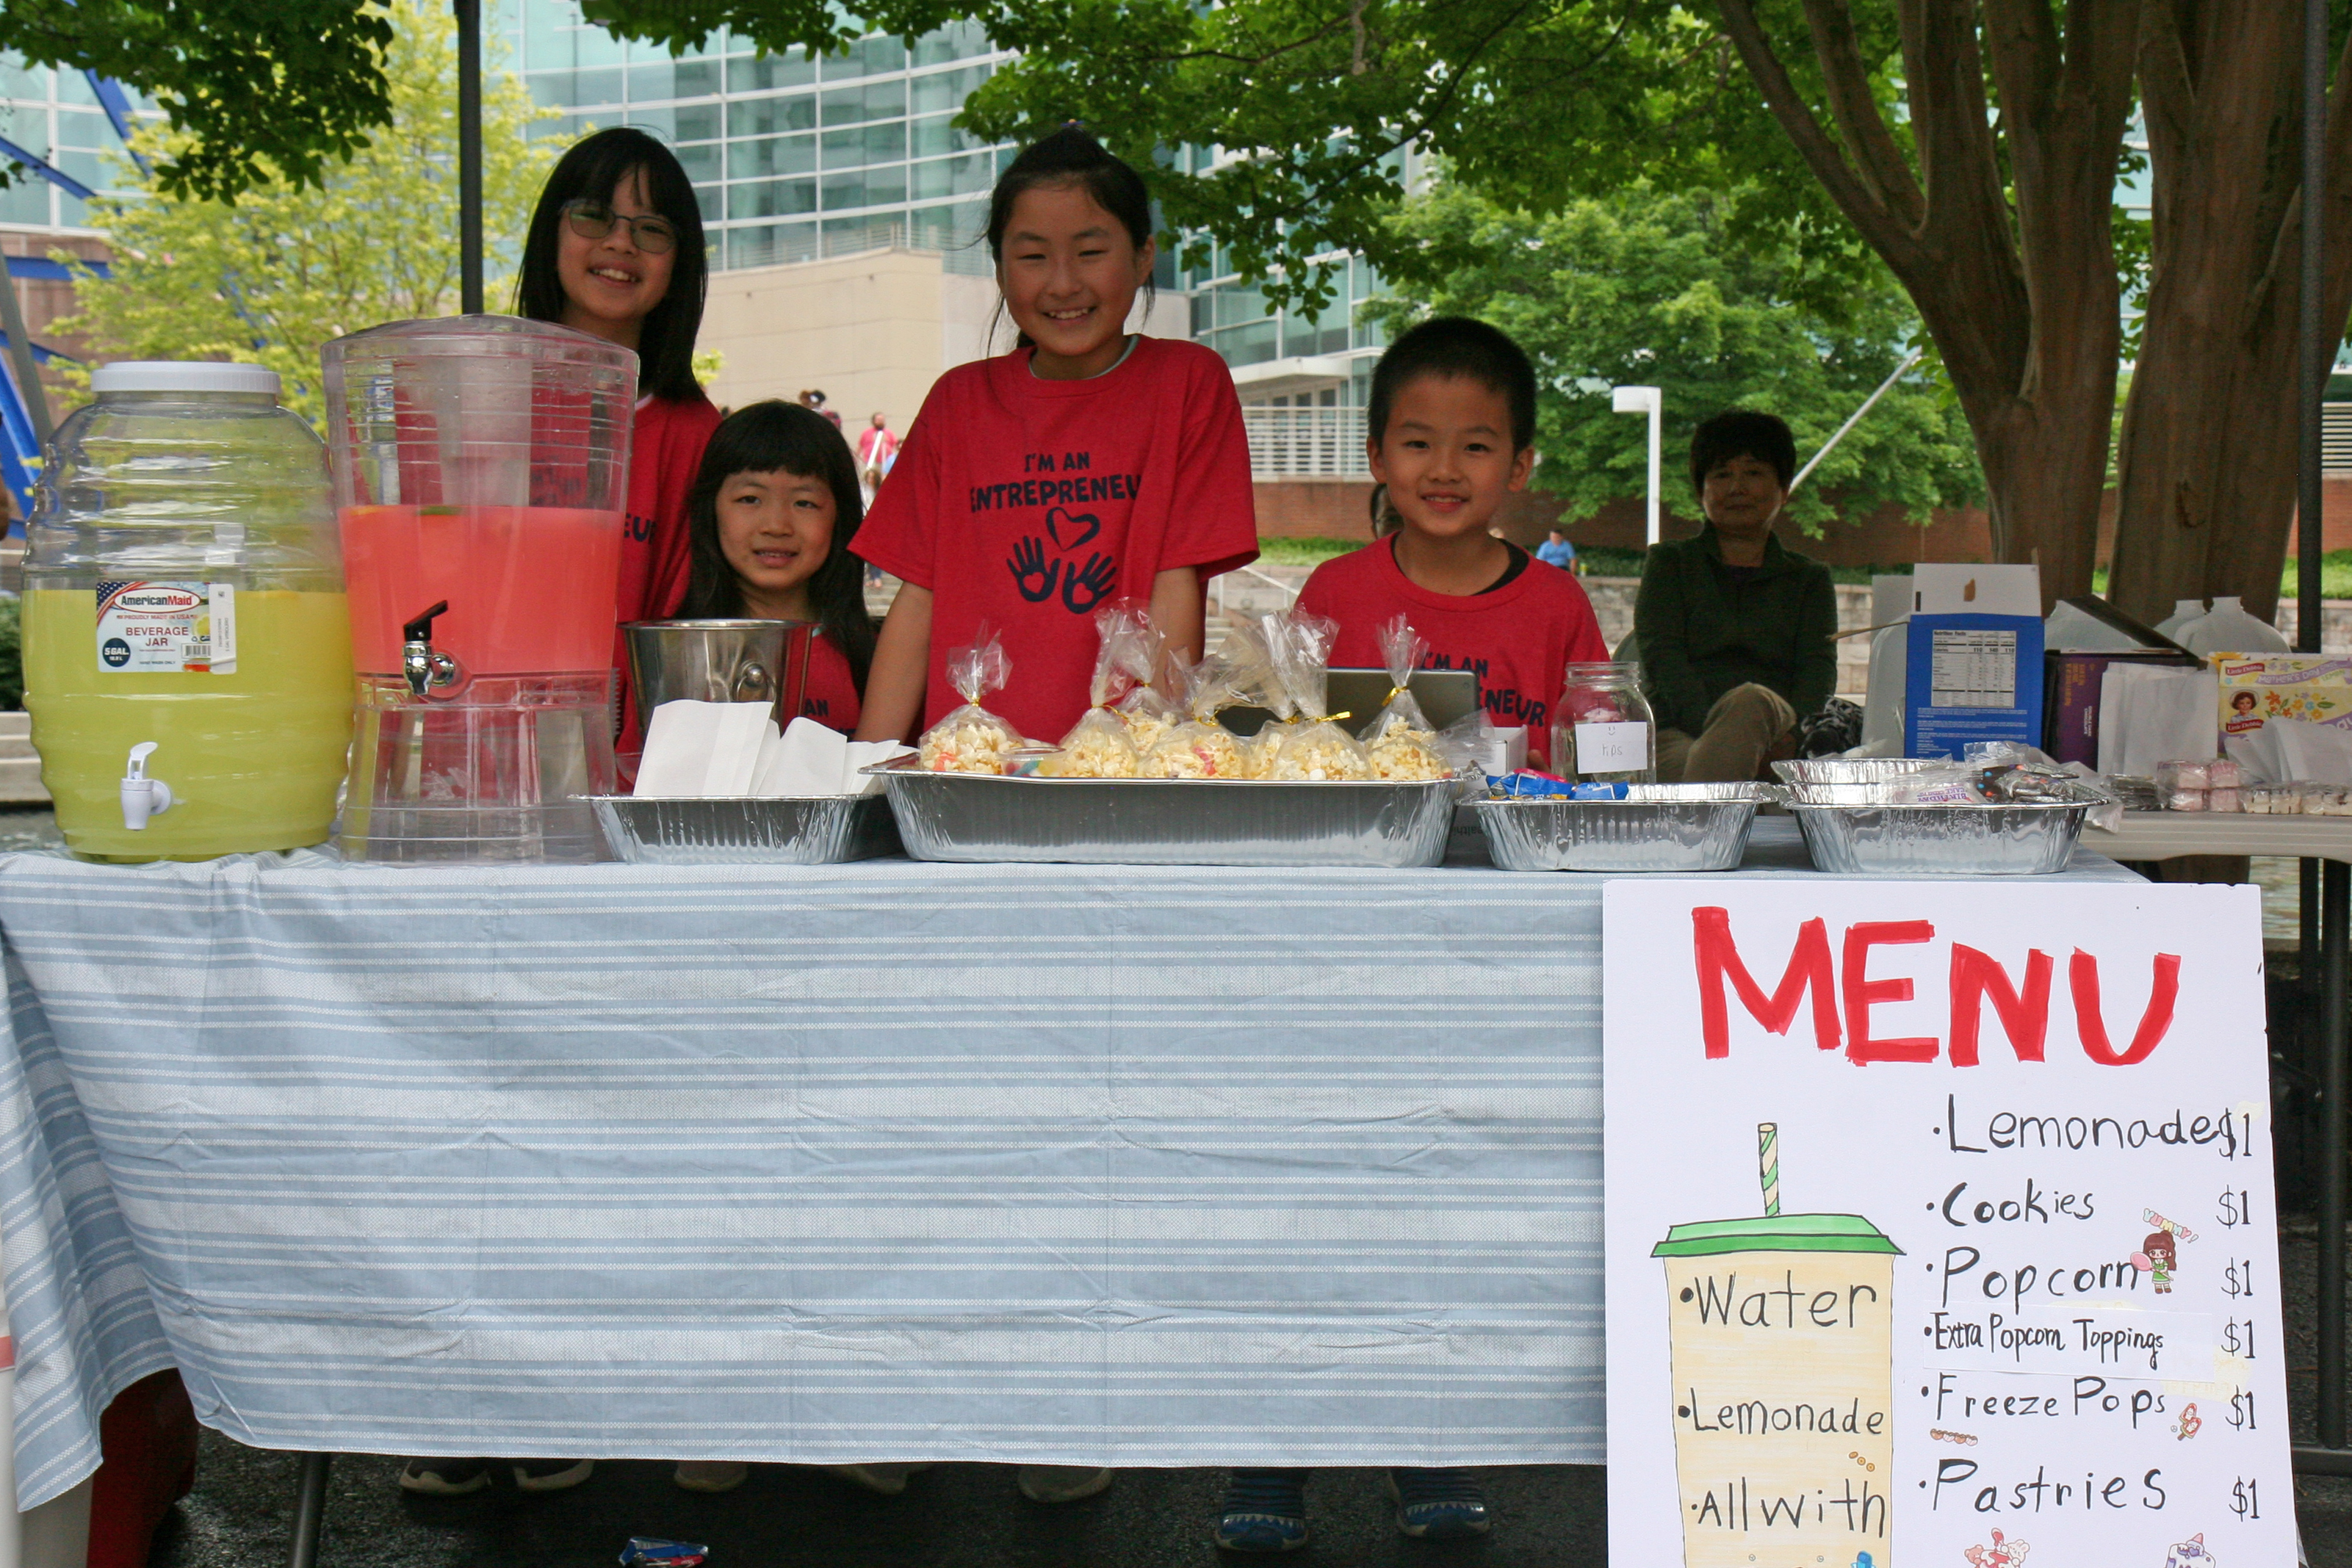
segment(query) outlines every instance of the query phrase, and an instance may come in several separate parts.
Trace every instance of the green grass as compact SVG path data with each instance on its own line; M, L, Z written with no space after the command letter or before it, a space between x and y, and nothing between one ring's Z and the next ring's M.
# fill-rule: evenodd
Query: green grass
M1363 548L1367 540L1308 537L1305 538L1262 538L1258 540L1262 561L1286 566L1314 566L1332 558Z
M2352 549L2327 552L2323 556L2321 580L2322 596L2326 599L2352 599ZM2282 600L2294 597L2299 591L2299 564L2290 557L2283 573L2280 593Z

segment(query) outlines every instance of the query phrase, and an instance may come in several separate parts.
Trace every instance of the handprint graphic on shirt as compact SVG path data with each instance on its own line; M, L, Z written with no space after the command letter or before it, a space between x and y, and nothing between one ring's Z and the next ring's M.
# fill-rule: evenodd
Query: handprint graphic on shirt
M1006 563L1024 599L1031 602L1043 603L1053 597L1064 563L1060 561L1046 562L1044 542L1033 536L1015 541L1012 557ZM1073 581L1077 574L1072 570Z
M1091 553L1084 567L1072 566L1063 585L1063 602L1072 614L1084 615L1090 613L1109 593L1116 581L1116 570L1110 556L1101 552Z

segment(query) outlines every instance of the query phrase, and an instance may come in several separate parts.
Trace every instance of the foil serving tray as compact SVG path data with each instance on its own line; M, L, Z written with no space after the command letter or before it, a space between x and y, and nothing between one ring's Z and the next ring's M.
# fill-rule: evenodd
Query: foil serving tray
M898 852L899 843L889 805L884 796L785 798L589 796L612 852L626 862L660 864L834 864Z
M1494 864L1507 871L1656 872L1675 873L1732 870L1741 861L1758 809L1769 798L1765 787L1754 783L1632 784L1623 800L1579 800L1546 798L1478 800L1475 808Z
M1785 807L1796 818L1813 864L1820 871L1841 874L2049 874L2063 870L2072 858L2093 803L1967 803L1913 805L1816 803L1790 798Z
M986 862L1022 862L1173 865L1419 867L1442 862L1454 821L1454 782L1291 782L1209 779L1070 779L930 772L904 757L866 770L881 778L907 852L920 860Z

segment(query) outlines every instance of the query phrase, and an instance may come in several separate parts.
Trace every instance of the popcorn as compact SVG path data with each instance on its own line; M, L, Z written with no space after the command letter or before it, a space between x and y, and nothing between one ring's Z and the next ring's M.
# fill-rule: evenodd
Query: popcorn
M1253 774L1241 742L1214 721L1193 720L1172 727L1156 742L1143 762L1143 777L1171 779L1247 779Z
M1382 780L1425 782L1452 778L1453 771L1434 748L1435 732L1414 728L1395 723L1380 732L1367 748L1372 777Z
M1158 691L1148 685L1139 685L1118 705L1114 711L1126 727L1129 738L1139 756L1148 753L1153 745L1179 721L1178 712Z
M1360 780L1372 777L1371 764L1361 746L1328 720L1306 727L1283 740L1259 778L1278 780Z
M1402 612L1380 625L1378 636L1391 685L1391 695L1365 735L1371 777L1386 780L1423 782L1449 779L1454 772L1435 748L1435 731L1409 689L1412 675L1428 651L1427 642L1416 633Z
M950 682L966 701L925 732L919 743L919 764L929 771L999 774L1006 772L1013 752L1027 742L1008 722L980 706L982 697L1006 685L1011 666L1000 642L984 622L977 630L975 644L953 651L947 661Z
M1132 601L1123 601L1100 612L1096 618L1100 641L1090 688L1090 707L1064 738L1059 753L1040 765L1039 774L1048 777L1101 779L1137 777L1139 769L1139 753L1125 724L1109 706L1150 678L1158 654L1159 636L1143 607Z
M1106 710L1093 709L1084 716L1057 751L1040 765L1039 776L1077 779L1122 779L1140 776L1140 758L1123 725Z

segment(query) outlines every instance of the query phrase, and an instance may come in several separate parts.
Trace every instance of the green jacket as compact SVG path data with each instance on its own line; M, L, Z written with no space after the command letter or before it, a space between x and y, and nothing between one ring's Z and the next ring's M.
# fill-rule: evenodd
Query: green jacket
M1659 726L1697 736L1714 702L1739 684L1759 683L1782 695L1802 718L1819 711L1836 690L1836 601L1829 570L1768 536L1762 564L1744 581L1736 581L1723 563L1717 531L1709 523L1693 538L1654 546L1649 549L1635 609L1635 631L1645 693Z

